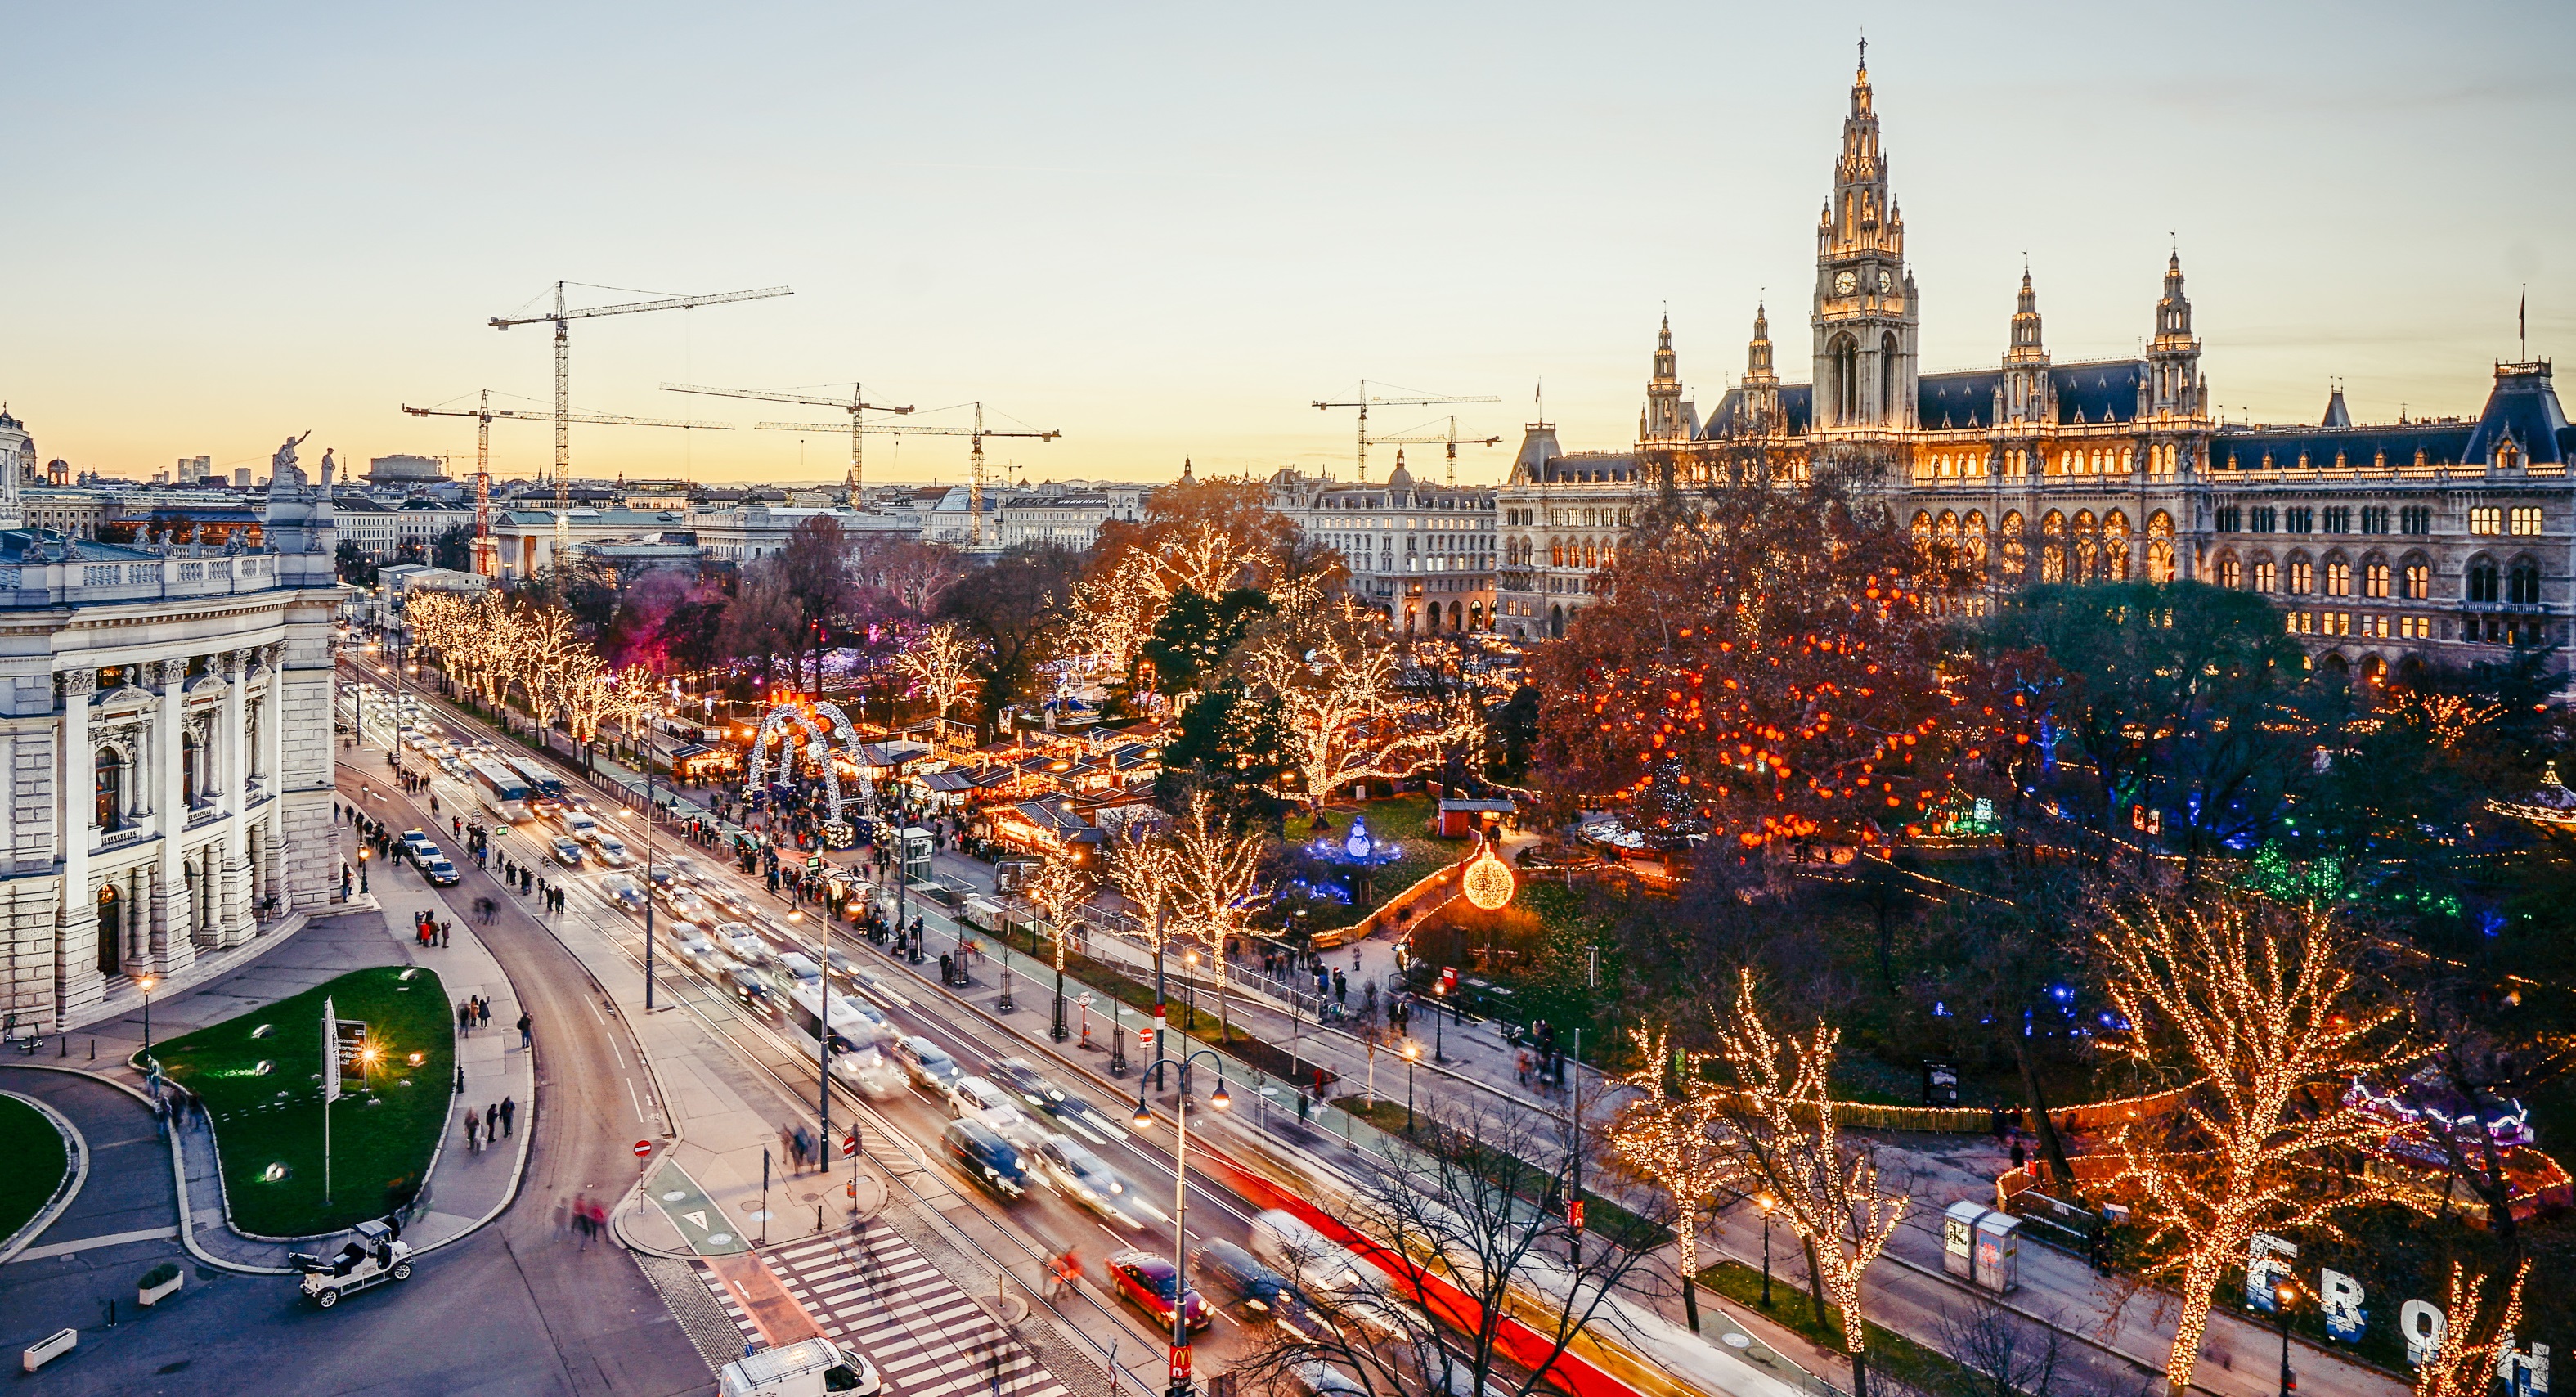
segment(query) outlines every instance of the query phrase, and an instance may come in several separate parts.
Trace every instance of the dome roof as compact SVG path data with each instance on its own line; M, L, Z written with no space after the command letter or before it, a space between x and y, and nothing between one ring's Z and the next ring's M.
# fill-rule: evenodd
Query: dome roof
M24 424L7 410L5 404L0 404L0 429L12 429L23 430Z

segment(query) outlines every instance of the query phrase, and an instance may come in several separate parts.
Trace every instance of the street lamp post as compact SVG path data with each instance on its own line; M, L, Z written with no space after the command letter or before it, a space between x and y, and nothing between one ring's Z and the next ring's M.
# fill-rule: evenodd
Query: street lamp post
M1408 1038L1403 1047L1407 1078L1406 1121L1407 1134L1409 1138L1415 1133L1415 1114L1414 1103L1415 1071L1419 1056L1419 1042Z
M1164 1397L1192 1397L1188 1327L1185 1239L1185 1223L1187 1119L1190 1099L1189 1072L1197 1059L1204 1057L1217 1061L1221 1081L1209 1103L1222 1112L1231 1106L1223 1077L1223 1062L1213 1050L1203 1048L1179 1057L1180 1092L1175 1104L1176 1141L1175 1149L1173 1260L1175 1281L1169 1350L1171 1385ZM1140 1132L1151 1127L1152 1118L1141 1082L1133 1124Z
M1066 1017L1064 941L1062 925L1051 922L1055 979L1055 990L1051 1034L1053 1041L1064 1042L1068 1036Z
M1433 1015L1435 1027L1435 1048L1434 1059L1436 1063L1447 1065L1449 1061L1445 1056L1445 1034L1440 1009L1446 1001L1445 987L1435 982L1434 989L1435 998Z
M2291 1365L2291 1307L2299 1293L2297 1285L2285 1276L2276 1279L2273 1293L2276 1313L2279 1319L2281 1342L2279 1397L2292 1397L2296 1390L2296 1378Z
M1776 1200L1767 1192L1758 1196L1756 1200L1763 1218L1763 1264L1761 1304L1767 1310L1772 1304L1771 1271L1771 1216Z
M139 985L143 999L143 1055L147 1075L149 1071L151 1040L151 1027L150 1012L151 994L156 981L154 976L147 974L140 978Z

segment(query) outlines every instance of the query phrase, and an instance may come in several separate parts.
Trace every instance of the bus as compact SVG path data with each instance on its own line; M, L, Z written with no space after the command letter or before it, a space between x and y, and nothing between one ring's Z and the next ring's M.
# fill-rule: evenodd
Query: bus
M526 823L533 818L528 804L531 794L526 779L506 762L478 756L467 763L468 770L479 791L484 807L499 819L513 825Z
M569 804L565 783L544 765L528 758L514 758L508 763L524 780L530 792L529 803L539 817L553 817Z
M868 1067L882 1065L882 1047L898 1034L882 1013L863 1001L839 994L828 994L817 982L798 983L786 994L785 1026L793 1042L800 1047L809 1061L820 1054L821 1013L827 1003L832 1023L832 1066L835 1077L853 1087L865 1088L862 1076Z

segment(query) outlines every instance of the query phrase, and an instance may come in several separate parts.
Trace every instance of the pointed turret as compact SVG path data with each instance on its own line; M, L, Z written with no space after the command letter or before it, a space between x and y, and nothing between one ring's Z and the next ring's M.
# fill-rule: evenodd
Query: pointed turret
M1767 304L1757 302L1757 313L1748 347L1740 404L1741 420L1731 424L1732 430L1769 433L1782 427L1779 381L1774 364L1774 351L1767 320Z
M2184 289L2184 276L2176 249L2170 254L2157 311L2156 333L2148 348L2149 376L2147 412L2192 418L2204 415L2205 381L2200 377L2197 362L2201 344L2192 333L2190 304Z
M2014 423L2047 423L2056 420L2054 388L2042 334L2042 320L2036 305L2036 295L2030 272L2025 268L2010 326L2010 343L2003 361L2004 375L1998 392L1997 419Z
M1644 408L1641 413L1639 439L1648 441L1688 439L1689 431L1682 409L1680 384L1667 313L1661 324Z
M2330 389L2330 397L2321 421L2321 426L2328 428L2344 428L2352 426L2352 422L2341 386L2338 382Z

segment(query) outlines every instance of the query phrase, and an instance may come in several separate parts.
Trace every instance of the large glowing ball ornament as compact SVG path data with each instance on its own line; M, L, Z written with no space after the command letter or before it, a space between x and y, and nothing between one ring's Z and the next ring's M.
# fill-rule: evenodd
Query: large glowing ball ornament
M1500 909L1510 902L1515 892L1516 880L1511 868L1495 855L1489 843L1468 866L1463 877L1463 892L1470 903L1478 908L1489 911Z

